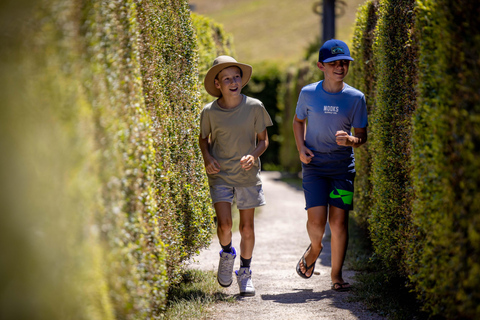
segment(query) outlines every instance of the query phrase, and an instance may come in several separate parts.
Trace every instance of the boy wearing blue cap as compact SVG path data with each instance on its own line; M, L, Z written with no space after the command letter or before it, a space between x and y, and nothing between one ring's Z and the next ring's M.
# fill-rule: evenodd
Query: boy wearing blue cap
M343 81L347 74L351 58L349 48L343 41L332 39L324 43L320 50L317 66L324 74L324 80L307 85L302 89L298 99L293 125L296 144L302 164L303 184L308 218L307 229L311 243L296 266L297 273L304 278L309 278L313 275L316 261L322 250L322 240L328 218L331 231L331 242L332 256L331 269L332 289L338 291L350 290L350 285L342 278L342 270L348 243L348 213L353 207L353 198L355 171L354 149L367 141L367 112L364 94ZM355 135L350 134L353 126Z

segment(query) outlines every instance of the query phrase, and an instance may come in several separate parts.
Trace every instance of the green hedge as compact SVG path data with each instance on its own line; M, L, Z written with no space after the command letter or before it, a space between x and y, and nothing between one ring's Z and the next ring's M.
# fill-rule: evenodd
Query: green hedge
M140 9L142 71L143 79L154 79L143 83L143 90L146 97L146 104L153 120L153 134L158 166L155 179L158 192L156 193L162 227L162 239L166 245L167 255L167 266L170 280L176 281L181 262L187 259L210 241L213 224L213 219L204 172L203 163L197 141L198 125L198 116L200 104L197 90L198 86L196 40L186 1L150 1L143 4Z
M479 160L480 130L480 85L478 52L480 52L480 22L478 18L480 11L478 4L467 0L454 1L448 0L427 1L417 0L417 30L419 41L419 91L418 109L413 120L414 127L412 161L414 168L412 176L415 198L413 209L414 224L419 228L419 238L416 243L411 245L412 254L407 262L411 269L410 277L429 312L451 318L479 319L480 315L480 224L479 214L480 166Z
M373 46L378 14L378 1L368 1L358 9L352 44L351 52L355 60L351 65L350 77L353 86L365 94L368 114L371 116L375 105L375 87L377 74L373 54ZM355 149L356 174L355 183L355 207L354 214L356 219L363 228L368 228L367 219L371 215L372 203L371 160L370 143L367 143L360 148ZM372 138L372 133L369 126L367 131L370 141Z
M0 110L0 145L0 204L2 213L0 217L0 318L5 319L114 319L114 313L108 286L105 252L101 242L102 225L97 222L103 210L101 199L101 155L96 146L95 117L83 84L92 74L83 62L82 52L78 50L80 27L77 8L70 2L7 1L2 3L0 63L0 95L2 103Z
M128 318L143 317L159 314L163 308L167 283L165 272L165 257L161 219L162 215L158 203L155 173L162 168L155 162L154 125L151 119L143 96L141 66L142 62L139 53L139 26L135 1L111 2L86 2L82 12L85 23L82 27L83 37L79 38L77 46L81 46L86 57L85 68L92 70L86 83L97 128L97 138L100 143L97 147L100 153L100 177L102 185L102 198L103 210L97 218L101 228L107 266L106 274L114 311L117 316L124 315Z
M2 2L0 65L0 95L2 102L0 113L0 195L2 211L0 218L0 294L1 318L50 319L137 319L162 317L168 285L178 280L183 262L211 241L213 218L203 165L198 146L198 116L202 105L198 66L204 51L230 48L228 34L221 40L222 28L207 23L202 29L206 34L197 38L186 1L42 1L24 0ZM213 36L215 48L209 48Z
M412 35L414 20L413 8L415 0L403 0L401 1L381 1L379 7L379 16L377 24L376 37L373 47L375 67L377 71L376 86L375 107L370 118L371 132L369 144L371 148L372 164L372 207L370 219L370 232L376 253L380 255L388 265L403 267L401 263L409 238L409 229L411 218L411 183L409 177L411 169L409 159L410 155L411 115L416 106L415 80L416 82L415 53Z
M354 86L366 92L370 115L369 148L357 153L357 170L365 173L369 180L360 176L360 194L356 197L357 216L368 226L376 254L390 269L408 278L427 312L451 319L457 318L476 319L480 314L479 278L480 266L479 224L478 214L479 166L478 161L479 129L479 62L477 56L480 48L478 6L469 1L385 1L367 2L358 12L353 51L356 62L353 66ZM366 196L369 183L373 191L370 199ZM371 42L373 29L373 47Z

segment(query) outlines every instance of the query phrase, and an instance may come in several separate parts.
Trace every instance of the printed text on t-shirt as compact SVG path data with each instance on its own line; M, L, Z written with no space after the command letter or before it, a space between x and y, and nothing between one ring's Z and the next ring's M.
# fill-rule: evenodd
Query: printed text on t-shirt
M324 113L327 114L337 114L339 110L339 107L337 106L324 106Z

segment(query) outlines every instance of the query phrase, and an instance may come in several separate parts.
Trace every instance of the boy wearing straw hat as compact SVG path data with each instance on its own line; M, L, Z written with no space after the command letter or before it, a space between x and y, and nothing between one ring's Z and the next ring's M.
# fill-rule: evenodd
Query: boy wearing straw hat
M235 197L240 214L240 222L239 229L241 237L240 248L240 269L235 272L241 296L252 296L256 294L251 278L250 265L255 241L254 228L254 212L256 207L266 205L260 177L260 155L268 148L268 137L266 127L273 124L261 101L241 94L241 90L249 82L252 72L252 66L237 62L234 58L227 56L219 56L214 60L213 65L205 75L204 86L208 93L217 99L204 107L201 113L199 144L203 157L210 187L210 191L217 218L217 233L221 248L217 279L220 285L227 287L231 285L234 262L236 251L232 244L232 225L231 206Z
M333 39L325 42L320 49L317 66L324 74L324 80L306 86L301 90L293 123L293 128L297 147L302 164L303 182L308 220L307 221L307 231L311 242L295 268L302 278L310 278L314 273L315 263L323 248L322 241L327 219L331 230L331 271L332 289L336 291L347 291L351 286L342 278L342 270L348 243L348 212L353 208L353 198L355 171L355 162L353 149L365 143L367 139L367 112L364 94L344 82L351 59L349 48L343 41ZM350 134L353 126L355 135Z

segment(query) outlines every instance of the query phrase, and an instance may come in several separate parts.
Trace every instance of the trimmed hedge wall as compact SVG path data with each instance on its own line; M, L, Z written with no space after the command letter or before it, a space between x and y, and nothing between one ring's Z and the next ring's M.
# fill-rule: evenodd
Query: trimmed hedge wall
M1 31L0 36L0 97L2 104L0 111L0 204L1 208L0 221L0 319L114 319L114 313L107 283L108 271L105 267L105 253L100 234L102 226L97 219L102 219L100 154L96 150L94 115L83 86L84 81L90 73L83 63L82 52L78 48L79 23L78 12L71 2L65 2L3 1L0 22Z
M478 289L480 276L480 225L478 217L480 203L478 199L480 165L478 161L480 93L478 52L480 48L479 23L480 6L470 1L433 0L399 1L370 1L360 8L357 18L353 50L356 61L353 67L355 86L366 93L370 116L369 148L357 153L357 170L366 176L356 180L360 190L356 197L356 216L369 230L376 254L390 269L410 279L410 284L431 316L437 315L452 319L477 319L480 315L480 297ZM370 184L373 192L370 200L366 195Z
M350 77L353 86L365 94L368 115L369 114L371 118L375 105L375 88L377 75L375 67L375 61L373 55L373 46L378 14L378 1L369 1L358 9L352 44L351 53L355 57L355 61L351 64ZM370 141L359 148L355 149L356 174L355 183L355 209L353 213L363 228L368 228L367 221L373 205L371 175L371 152ZM372 140L371 126L372 120L370 117L370 126L367 127L368 139Z
M221 39L222 28L211 23L196 26L199 36L195 32L186 0L156 1L127 0L123 1L43 1L24 0L2 2L0 42L0 95L2 102L0 113L0 207L0 245L2 260L0 267L0 318L51 319L157 319L162 317L168 285L177 281L184 261L210 242L213 226L213 217L203 165L198 146L198 116L202 105L198 66L205 52L228 51L231 43L228 35Z
M365 93L369 115L369 140L366 146L355 150L358 176L356 180L355 216L362 226L368 226L375 252L389 268L404 274L405 266L402 262L405 257L409 241L412 237L411 211L412 191L410 176L410 154L411 116L416 107L416 68L415 64L416 54L412 31L414 26L414 0L400 1L369 1L359 9L352 48L355 61L352 66L353 86Z
M401 1L380 1L378 10L379 14L373 51L375 67L378 71L376 81L375 107L370 117L371 135L370 144L372 160L372 205L369 228L376 253L380 255L388 265L398 265L401 269L401 264L409 238L409 229L411 218L411 183L409 177L411 169L409 159L410 155L411 115L415 109L416 103L415 80L416 82L415 51L412 36L414 21L413 9L415 0L403 0Z
M175 279L181 262L188 258L210 241L213 224L213 218L204 171L203 162L198 145L198 116L200 105L198 94L198 73L195 35L186 1L148 1L139 6L141 31L142 78L154 80L143 82L143 91L146 98L146 105L150 112L153 121L155 149L161 151L156 153L158 167L156 175L157 197L162 226L162 239L167 246L167 267L170 280Z
M167 280L165 273L165 258L164 245L161 240L163 234L161 220L162 214L159 210L155 180L155 173L162 168L155 162L154 127L144 101L140 68L141 62L139 54L139 28L135 1L127 1L112 3L91 1L85 4L83 8L85 23L82 27L83 37L77 39L77 46L84 45L83 51L86 57L85 68L92 70L91 74L85 74L92 79L87 82L88 97L92 104L92 109L97 127L98 150L102 150L100 156L103 212L97 219L101 226L101 234L104 241L109 292L116 315L124 315L128 318L151 316L160 313L164 303Z
M418 109L413 119L412 160L414 167L412 178L415 195L413 206L414 224L418 227L420 236L417 244L411 246L412 256L406 261L411 269L410 277L425 305L432 313L454 318L478 319L480 315L480 229L480 161L480 63L478 56L480 49L480 7L477 2L465 0L439 0L433 1L417 0L417 30L419 41L419 91Z

